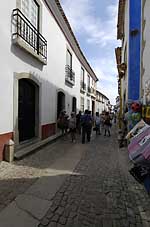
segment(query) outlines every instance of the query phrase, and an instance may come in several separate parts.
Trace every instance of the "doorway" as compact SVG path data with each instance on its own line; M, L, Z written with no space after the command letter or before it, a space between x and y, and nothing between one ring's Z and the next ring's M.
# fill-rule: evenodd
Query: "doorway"
M72 100L72 112L76 113L76 97L73 97Z
M65 110L65 94L64 93L60 91L59 93L58 91L57 100L57 120L62 110Z
M95 101L92 100L92 116L94 116L95 112Z
M18 114L18 122L19 138L19 142L22 142L33 138L34 136L35 138L35 114L36 106L35 108L36 100L36 85L29 79L20 79L19 82L19 87Z

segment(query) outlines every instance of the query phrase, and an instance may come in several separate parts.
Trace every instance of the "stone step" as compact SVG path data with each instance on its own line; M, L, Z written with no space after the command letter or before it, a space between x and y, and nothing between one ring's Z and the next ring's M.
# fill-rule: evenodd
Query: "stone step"
M18 147L20 148L16 149L16 151L14 155L15 160L16 159L20 159L34 151L47 144L54 141L61 136L61 133L58 133L44 140L35 140L31 142L30 141L28 145L27 143L24 147Z

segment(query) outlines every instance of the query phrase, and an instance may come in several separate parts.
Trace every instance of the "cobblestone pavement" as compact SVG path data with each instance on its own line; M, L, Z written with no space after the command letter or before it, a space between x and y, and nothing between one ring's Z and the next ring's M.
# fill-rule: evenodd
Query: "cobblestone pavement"
M45 217L41 221L40 227L46 226L51 227L59 227L63 226L70 227L150 227L150 200L143 187L136 182L134 180L129 174L128 171L130 165L126 149L118 149L118 145L116 139L115 130L111 137L104 137L103 135L99 136L90 143L89 144L81 145L81 150L84 145L86 149L85 153L81 160L76 167L73 174L69 176L56 194L52 200L52 204Z

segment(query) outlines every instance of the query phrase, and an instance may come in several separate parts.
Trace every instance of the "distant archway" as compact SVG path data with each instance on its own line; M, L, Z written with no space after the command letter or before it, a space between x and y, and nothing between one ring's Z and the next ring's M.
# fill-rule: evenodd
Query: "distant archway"
M57 95L57 119L59 116L61 111L64 110L65 110L65 94L61 91L59 91Z

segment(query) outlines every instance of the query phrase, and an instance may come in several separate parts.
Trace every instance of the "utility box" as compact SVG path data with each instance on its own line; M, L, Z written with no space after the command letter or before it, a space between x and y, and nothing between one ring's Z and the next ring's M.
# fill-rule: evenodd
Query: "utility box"
M4 154L4 160L8 162L12 162L14 159L14 141L10 139L5 145Z

